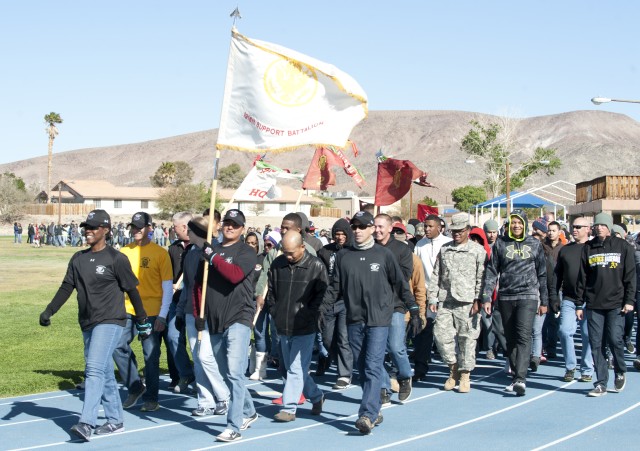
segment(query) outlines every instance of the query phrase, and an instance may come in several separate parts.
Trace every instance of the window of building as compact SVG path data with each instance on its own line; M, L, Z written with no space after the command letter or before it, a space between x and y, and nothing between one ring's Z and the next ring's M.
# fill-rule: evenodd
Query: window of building
M100 199L96 199L94 202L96 208L101 208L101 201Z
M122 208L122 200L115 199L114 202L114 208Z
M286 204L287 203L280 203L279 206L279 211L283 212L287 211Z
M147 209L149 208L149 204L148 200L141 200L141 208L143 209Z

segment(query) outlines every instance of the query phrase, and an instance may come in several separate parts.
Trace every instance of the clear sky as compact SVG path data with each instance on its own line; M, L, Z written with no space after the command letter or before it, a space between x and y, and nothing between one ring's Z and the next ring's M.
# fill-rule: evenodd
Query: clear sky
M246 36L282 45L330 63L353 76L367 92L370 110L458 110L526 117L589 109L619 112L640 120L640 104L612 103L596 107L589 100L595 96L640 100L640 1L573 0L528 2L508 0L413 1L327 0L321 2L197 0L183 2L156 0L94 2L71 0L60 1L2 1L0 9L0 164L47 154L47 138L43 116L53 110L64 118L53 152L151 140L218 127L232 20L229 15L237 5L243 17L236 26Z

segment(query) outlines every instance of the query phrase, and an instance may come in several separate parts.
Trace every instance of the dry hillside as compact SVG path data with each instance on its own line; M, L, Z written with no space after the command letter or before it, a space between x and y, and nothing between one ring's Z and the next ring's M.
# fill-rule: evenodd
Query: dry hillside
M465 156L459 149L461 140L470 128L469 121L474 119L483 122L494 121L495 117L475 113L451 111L372 111L367 119L353 131L352 138L358 145L361 155L351 161L364 175L368 184L363 190L369 193L374 193L376 164L374 154L379 149L397 158L410 160L429 173L429 180L440 189L416 188L414 196L430 195L442 203L450 201L450 191L457 186L479 183L483 179L482 166L464 164ZM568 113L517 120L516 135L525 156L538 146L557 148L564 165L552 179L539 177L528 184L545 183L559 179L575 183L606 174L640 174L640 123L624 115L598 111L578 111ZM84 149L54 154L53 181L94 178L107 180L119 185L144 186L162 161L185 160L194 167L196 180L208 180L211 176L217 130L209 130L145 142L100 148ZM35 182L44 187L46 179L47 157L43 156L0 166L0 172L11 171L24 179L27 184ZM306 171L314 151L309 148L268 157L272 163L298 171ZM223 152L220 163L221 168L237 161L247 171L255 155L231 151ZM342 173L338 178L339 185L334 189L359 191Z

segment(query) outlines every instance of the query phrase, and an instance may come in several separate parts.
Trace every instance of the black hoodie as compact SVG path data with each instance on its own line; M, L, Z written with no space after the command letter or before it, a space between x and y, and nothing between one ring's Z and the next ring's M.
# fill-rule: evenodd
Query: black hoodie
M528 222L525 212L518 211L510 214L510 218L517 217L521 219L524 225L523 237L519 238L512 237L510 229L507 235L500 236L496 241L492 249L491 257L487 266L484 277L483 302L491 302L491 296L499 279L498 300L503 301L534 300L539 299L542 306L548 306L547 263L542 245L538 240L527 234Z
M335 255L342 247L335 242L323 246L318 252L318 256L324 263L328 271L329 279L333 276L335 265ZM335 235L337 231L343 232L347 237L344 247L349 246L353 244L353 236L349 222L345 219L341 218L335 222L332 228L332 236L335 240Z

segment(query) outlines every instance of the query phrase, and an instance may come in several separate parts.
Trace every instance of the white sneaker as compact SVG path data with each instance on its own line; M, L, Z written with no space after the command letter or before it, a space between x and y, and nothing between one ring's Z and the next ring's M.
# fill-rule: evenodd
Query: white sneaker
M216 436L217 441L227 442L231 442L239 440L242 438L241 434L230 429L225 429L222 433Z
M512 383L508 385L504 388L505 393L506 392L512 392L514 391L514 387L515 383Z

